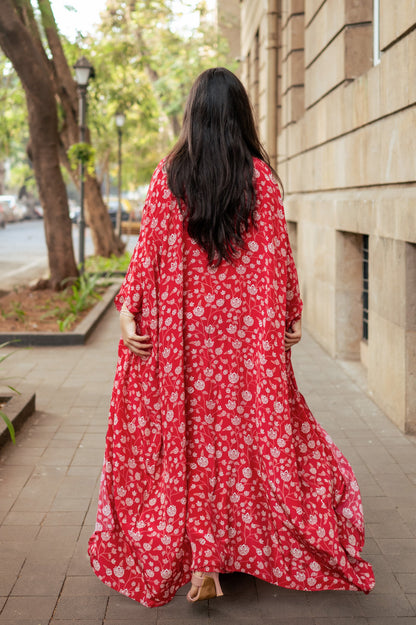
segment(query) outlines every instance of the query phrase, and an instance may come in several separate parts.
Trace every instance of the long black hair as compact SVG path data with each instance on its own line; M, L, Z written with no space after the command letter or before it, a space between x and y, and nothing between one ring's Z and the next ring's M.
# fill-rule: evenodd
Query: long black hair
M224 259L232 263L239 248L244 248L243 236L253 221L256 200L253 178L254 172L253 157L257 157L270 165L269 157L259 141L248 96L240 80L230 70L220 67L206 70L197 78L190 91L185 110L182 130L179 139L167 158L168 185L185 212L185 220L189 235L207 251L209 265L218 265Z

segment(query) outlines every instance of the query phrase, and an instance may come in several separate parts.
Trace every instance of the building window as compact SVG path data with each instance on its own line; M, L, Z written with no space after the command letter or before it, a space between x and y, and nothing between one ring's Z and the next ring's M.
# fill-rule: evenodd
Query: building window
M380 64L380 0L373 0L373 66Z
M363 235L362 258L362 336L363 340L368 341L368 321L369 299L369 235Z

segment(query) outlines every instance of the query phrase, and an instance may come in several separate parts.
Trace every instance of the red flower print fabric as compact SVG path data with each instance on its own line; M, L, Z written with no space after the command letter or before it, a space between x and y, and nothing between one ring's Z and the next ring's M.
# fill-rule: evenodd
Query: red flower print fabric
M371 566L359 557L364 543L364 525L359 487L350 465L322 427L317 423L297 387L288 351L284 350L284 331L301 315L302 305L279 189L267 165L255 158L256 209L254 223L244 237L246 245L233 264L223 261L217 268L208 266L206 253L189 237L176 201L168 187L163 161L154 172L144 210L140 236L116 303L119 310L123 303L136 315L138 333L151 335L152 353L146 361L133 354L120 342L101 482L96 527L88 545L93 570L104 583L147 606L160 606L170 601L178 589L190 580L192 571L244 572L281 587L304 590L371 590L375 584Z

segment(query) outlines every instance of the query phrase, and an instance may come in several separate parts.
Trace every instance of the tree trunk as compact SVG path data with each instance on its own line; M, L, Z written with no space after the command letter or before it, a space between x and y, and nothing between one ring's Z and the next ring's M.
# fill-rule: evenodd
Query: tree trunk
M91 235L93 240L95 252L98 255L108 257L112 254L120 255L124 250L125 246L121 239L116 235L112 226L109 214L103 200L101 191L96 178L87 175L85 182L85 196L87 211L87 219L91 229ZM95 210L99 204L105 210ZM110 228L106 227L108 222L110 222Z
M50 272L50 283L53 288L59 288L64 280L78 276L72 242L72 229L69 214L66 190L60 169L58 123L55 97L47 65L29 31L19 18L19 13L11 0L1 0L0 27L0 46L13 65L23 85L27 103L31 148L34 170L40 197L44 210L44 224ZM19 12L23 4L19 1Z
M5 163L3 159L0 159L0 195L4 194L5 182L6 169L5 168Z
M61 132L61 140L64 148L61 152L62 163L68 170L75 184L79 189L79 180L78 173L71 170L65 153L71 145L79 141L78 110L78 104L77 87L69 68L59 36L49 0L37 0L41 13L42 22L52 55L53 80L55 85L56 93L62 104L65 114L64 126ZM86 215L93 241L95 254L105 256L118 255L122 253L125 247L122 241L115 233L109 216L107 207L104 202L98 182L95 176L87 176L85 182ZM87 128L87 141L89 141L89 132Z

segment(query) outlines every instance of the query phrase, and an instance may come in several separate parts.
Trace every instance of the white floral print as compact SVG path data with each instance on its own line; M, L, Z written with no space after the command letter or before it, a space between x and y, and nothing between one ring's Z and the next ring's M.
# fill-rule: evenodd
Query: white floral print
M248 573L274 584L293 589L316 590L341 589L370 591L375 583L371 566L359 557L364 544L364 526L359 489L350 465L311 413L297 387L288 351L284 351L284 330L301 315L302 306L279 190L266 164L254 158L257 205L254 224L246 234L246 246L234 263L222 262L219 267L208 267L205 254L187 233L182 214L168 187L163 161L154 172L145 206L140 237L116 303L119 310L123 302L136 317L138 332L151 335L152 354L145 362L130 352L121 340L111 405L95 532L88 543L93 572L106 584L149 607L169 603L179 588L190 580L192 570Z

